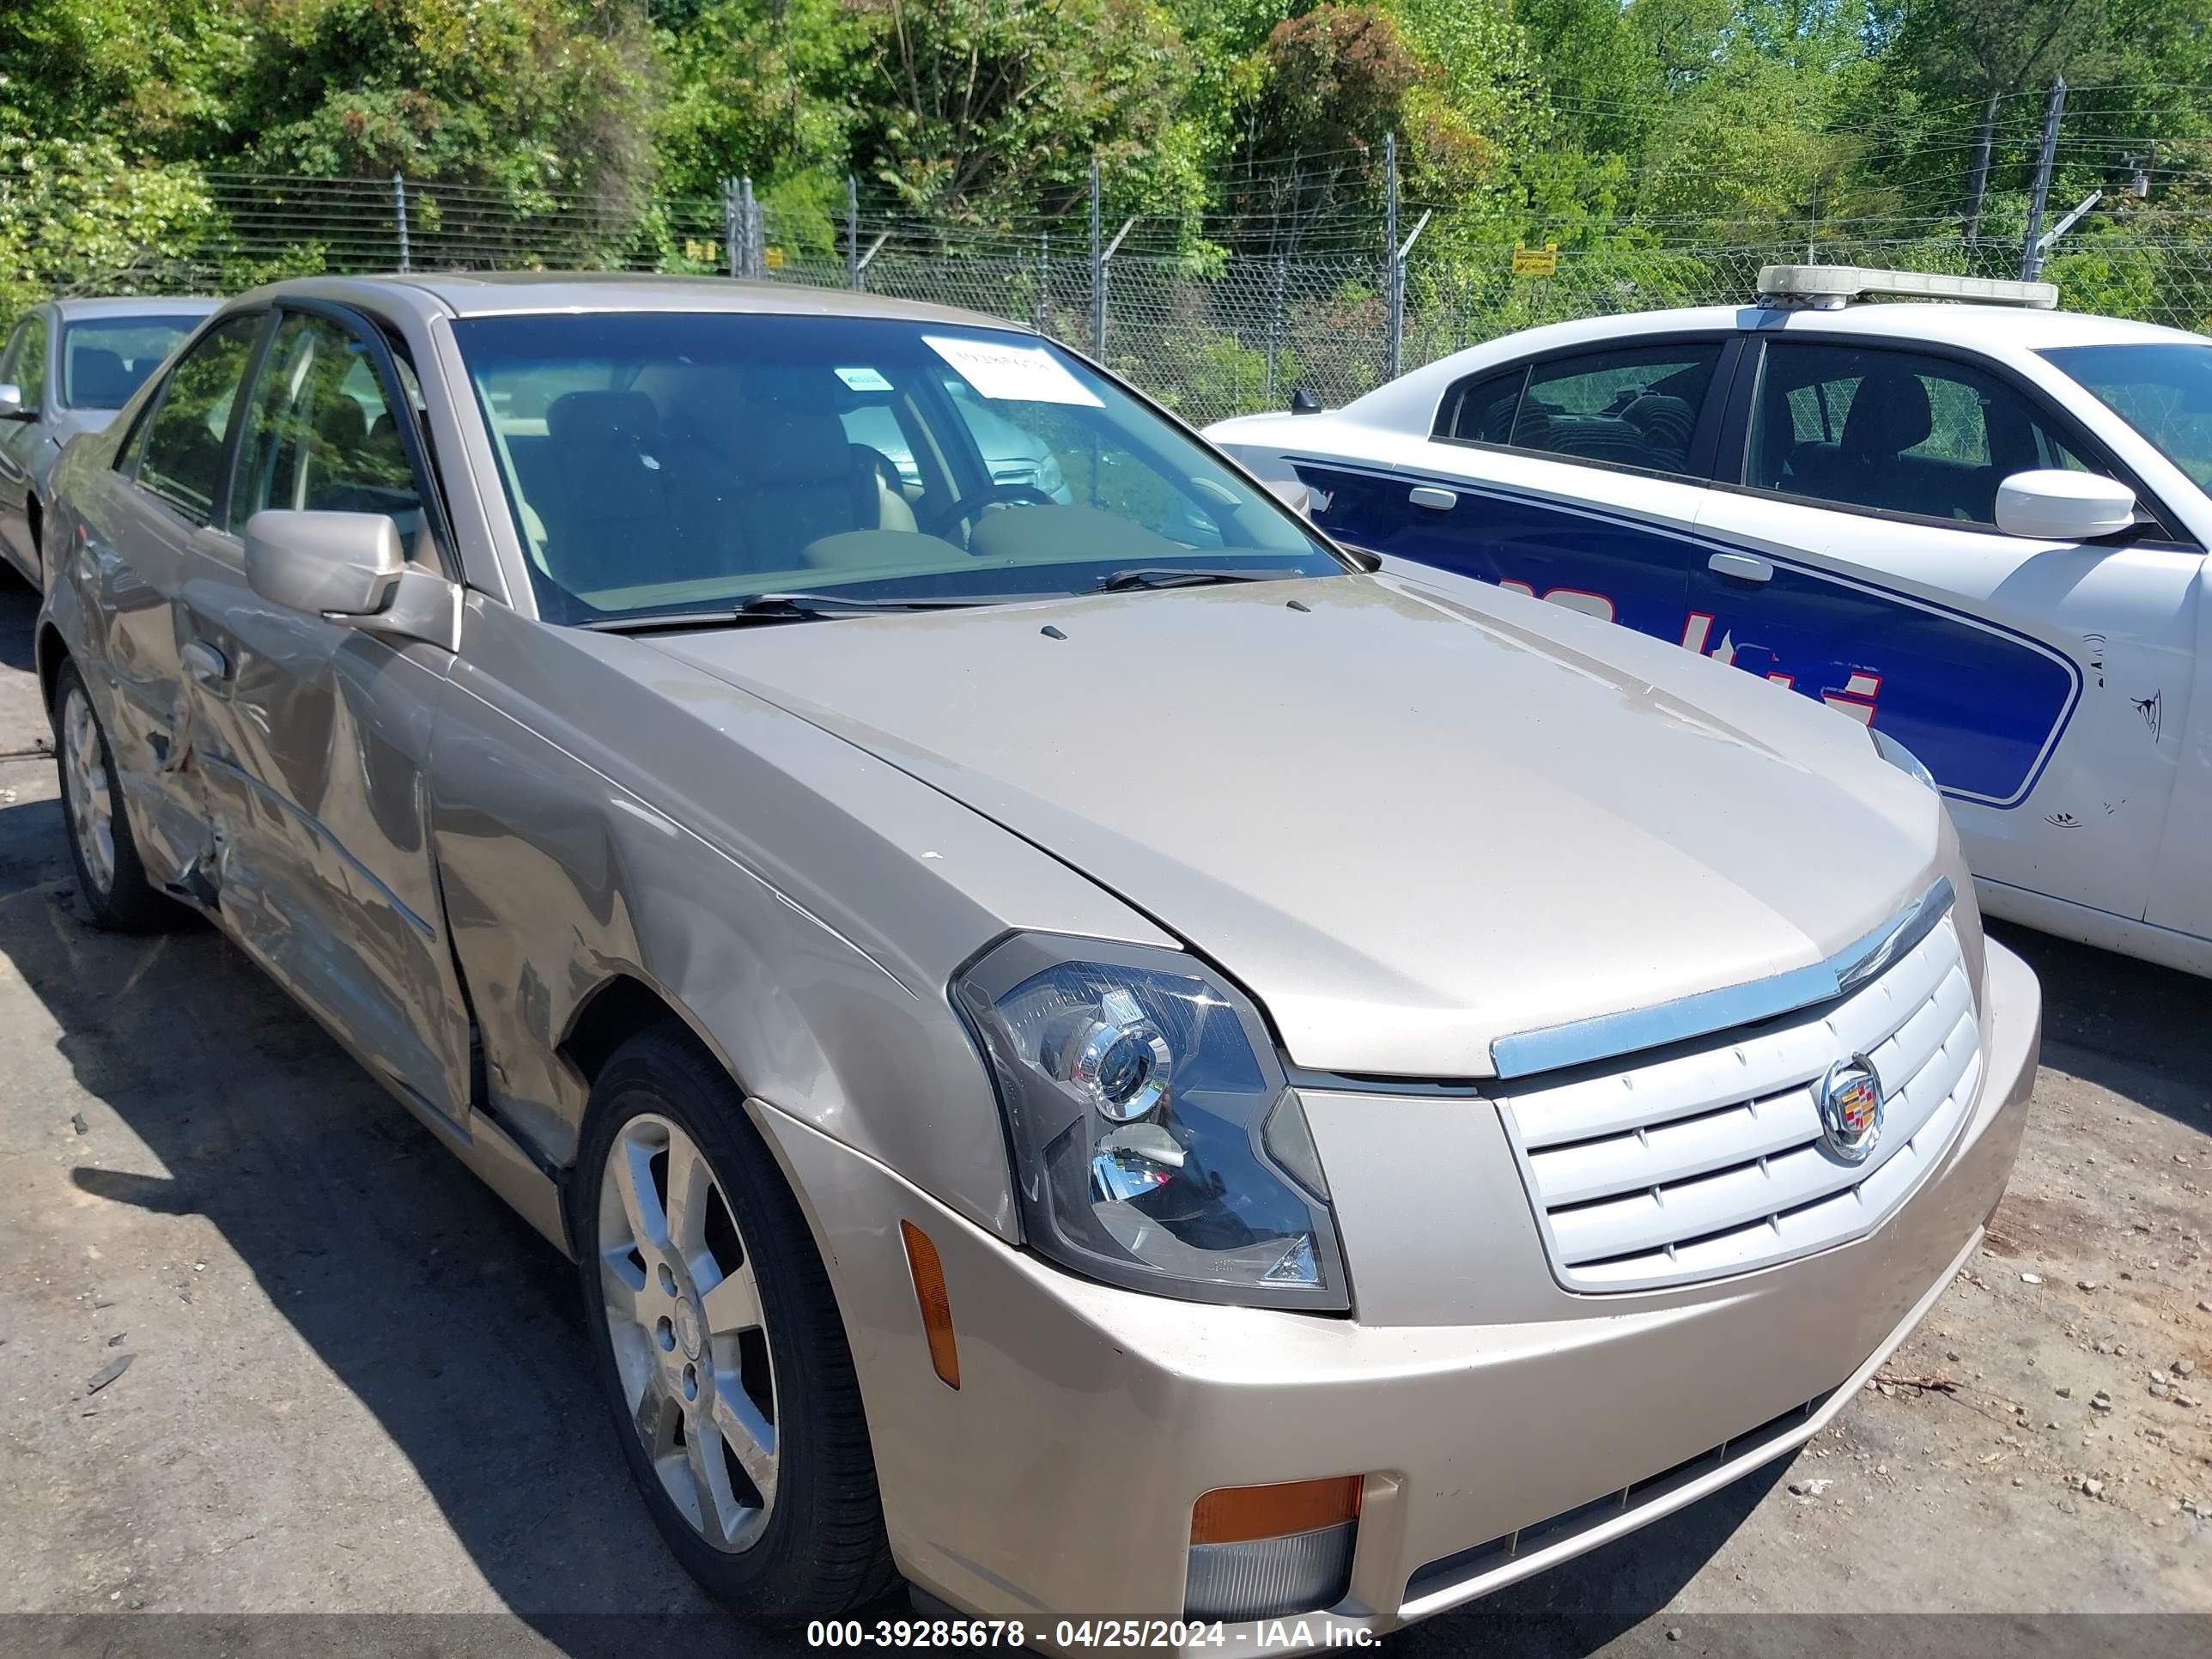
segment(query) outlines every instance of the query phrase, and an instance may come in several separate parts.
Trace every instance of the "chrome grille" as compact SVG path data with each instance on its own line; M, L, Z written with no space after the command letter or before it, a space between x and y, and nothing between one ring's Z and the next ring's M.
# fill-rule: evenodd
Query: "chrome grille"
M1577 1075L1547 1085L1541 1078L1518 1082L1502 1101L1559 1279L1570 1289L1601 1291L1652 1288L1759 1267L1844 1242L1868 1231L1901 1201L1954 1138L1978 1091L1982 1064L1972 994L1954 920L1947 916L1875 978L1824 1012L1705 1039L1644 1064ZM1814 1088L1833 1062L1864 1053L1881 1078L1887 1101L1881 1137L1867 1161L1852 1164L1826 1147Z

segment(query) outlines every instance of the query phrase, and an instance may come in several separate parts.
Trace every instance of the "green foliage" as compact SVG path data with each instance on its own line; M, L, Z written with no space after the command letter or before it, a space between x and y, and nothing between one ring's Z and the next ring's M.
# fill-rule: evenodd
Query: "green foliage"
M863 111L853 143L857 167L910 209L985 223L1022 210L1068 210L1087 192L1090 163L1096 157L1128 196L1188 198L1194 179L1182 173L1191 156L1172 137L1189 79L1189 59L1170 16L1150 0L853 0L874 28L869 48L854 65L856 97Z
M168 274L156 270L163 250L185 240L210 217L210 204L195 172L180 165L131 167L112 140L31 139L0 133L0 320L56 289L88 286L120 292Z
M1577 311L1711 292L1714 250L1797 246L2003 274L2015 266L2045 88L2061 72L2075 84L2052 210L2106 192L2052 260L2073 304L2203 320L2194 272L2212 253L2212 0L0 0L0 306L58 283L124 282L189 247L200 264L158 280L228 286L397 249L380 194L343 222L307 216L281 238L266 201L240 206L229 174L408 180L416 244L481 262L721 269L719 197L728 179L750 177L784 258L826 269L842 258L846 177L854 175L871 219L894 213L941 227L945 246L1024 246L1050 226L1055 252L1082 234L1091 161L1102 163L1107 226L1142 215L1140 245L1194 284L1218 275L1233 252L1335 258L1358 270L1378 252L1382 145L1395 135L1407 218L1436 209L1417 258L1415 309L1441 307L1437 338ZM1268 382L1266 362L1200 315L1176 316L1174 344L1194 408ZM1309 359L1371 335L1381 297L1357 286L1323 304L1307 299L1292 337ZM1506 251L1522 239L1574 256L1556 281L1513 280ZM1328 370L1340 387L1377 372L1363 356ZM1033 278L1018 273L1007 303L1029 315Z
M236 164L271 172L328 176L378 176L395 173L492 185L520 201L556 192L632 193L652 179L651 137L640 115L653 102L659 69L641 6L629 0L239 0L253 22L255 47L233 87L233 103L252 118L235 129Z

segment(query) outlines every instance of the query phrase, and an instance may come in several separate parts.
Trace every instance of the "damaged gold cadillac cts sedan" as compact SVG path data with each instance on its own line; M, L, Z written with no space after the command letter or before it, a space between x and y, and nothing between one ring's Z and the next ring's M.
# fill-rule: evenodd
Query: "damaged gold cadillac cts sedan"
M494 1188L577 1261L598 1373L647 1508L683 1563L729 1605L768 1621L835 1617L904 1579L1048 1648L1085 1617L1182 1619L1247 1652L1305 1632L1382 1630L1449 1608L1649 1522L1797 1447L1836 1413L1972 1253L2014 1162L2040 1035L2035 981L1983 932L1942 804L1901 748L1803 700L1629 632L1478 583L1374 568L1111 377L1036 335L977 316L839 294L666 280L418 276L285 283L229 302L112 425L64 457L39 644L84 907L104 927L151 927L179 903L211 917Z

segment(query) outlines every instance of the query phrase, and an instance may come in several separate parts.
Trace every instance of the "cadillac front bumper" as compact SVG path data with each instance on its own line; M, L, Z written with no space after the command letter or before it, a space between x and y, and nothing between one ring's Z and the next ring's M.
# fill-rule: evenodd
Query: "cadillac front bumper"
M1182 1617L1190 1591L1193 1506L1209 1491L1352 1475L1362 1483L1347 1583L1304 1622L1313 1641L1327 1625L1382 1630L1454 1607L1635 1529L1792 1450L1826 1424L1927 1310L1977 1245L2015 1158L2040 1043L2039 988L2024 963L1991 943L1971 1080L1909 1186L1844 1243L1810 1234L1804 1252L1736 1272L1693 1273L1656 1285L1641 1255L1634 1288L1593 1294L1585 1269L1565 1260L1511 1105L1462 1096L1303 1092L1336 1204L1355 1304L1351 1319L1200 1305L1108 1288L1067 1274L986 1234L880 1166L762 1103L757 1109L815 1227L853 1341L891 1543L902 1571L926 1591L980 1616L1024 1620L1031 1641L1047 1648L1060 1619ZM939 1250L959 1352L957 1390L934 1373L900 1235L902 1219L926 1231ZM1264 1653L1268 1626L1251 1624L1231 1647Z

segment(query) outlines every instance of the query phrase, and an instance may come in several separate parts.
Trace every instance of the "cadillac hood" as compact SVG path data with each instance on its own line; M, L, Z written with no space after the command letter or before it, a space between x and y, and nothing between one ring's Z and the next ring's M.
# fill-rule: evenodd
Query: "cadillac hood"
M1942 854L1942 811L1935 795L1876 757L1863 729L1814 702L1630 632L1472 582L1344 575L661 636L656 647L842 737L1058 857L1211 958L1257 997L1296 1064L1346 1073L1451 1078L1490 1075L1494 1039L1759 979L1822 960L1894 916L1932 882Z

